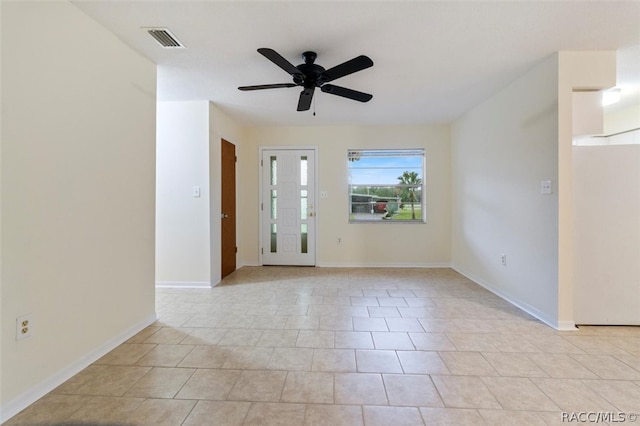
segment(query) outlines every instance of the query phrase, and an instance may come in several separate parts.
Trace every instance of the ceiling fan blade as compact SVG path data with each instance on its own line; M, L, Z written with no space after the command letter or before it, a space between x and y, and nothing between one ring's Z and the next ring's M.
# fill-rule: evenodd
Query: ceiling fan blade
M373 95L346 88L340 86L336 86L331 84L325 84L321 87L321 91L327 93L339 96L358 101L363 102L367 102L372 99Z
M322 73L321 78L322 82L329 82L342 77L373 66L373 61L369 57L362 55L357 57L329 69Z
M310 109L314 91L314 87L309 87L311 88L306 88L301 92L297 109L297 111L305 111Z
M237 88L242 91L260 90L264 89L285 88L296 87L297 85L293 83L283 83L281 84L268 84L264 85L242 86Z
M293 76L298 75L302 76L302 74L296 67L274 50L269 48L258 48L257 51L278 66L288 73Z

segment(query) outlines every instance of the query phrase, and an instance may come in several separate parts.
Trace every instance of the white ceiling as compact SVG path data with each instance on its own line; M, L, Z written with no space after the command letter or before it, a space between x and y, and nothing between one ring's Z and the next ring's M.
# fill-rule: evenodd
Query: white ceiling
M624 92L634 88L637 102L640 84L640 2L586 1L432 1L203 1L74 1L75 5L115 34L126 43L158 65L158 99L163 100L210 100L244 125L404 124L449 122L552 53L561 50L618 50L618 84ZM237 90L237 86L291 82L290 76L255 51L261 47L271 47L295 65L301 63L300 54L309 49L318 53L317 63L328 68L362 54L369 56L375 63L373 67L337 80L334 84L373 94L371 102L361 103L317 91L314 96L316 113L296 111L300 87L244 92ZM187 49L162 49L142 27L166 27L186 45Z

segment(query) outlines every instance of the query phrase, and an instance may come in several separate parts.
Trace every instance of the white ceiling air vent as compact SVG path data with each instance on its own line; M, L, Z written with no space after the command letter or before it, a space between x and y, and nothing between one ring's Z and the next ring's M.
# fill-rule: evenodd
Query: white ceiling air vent
M145 28L150 35L164 48L186 48L168 29L164 28Z

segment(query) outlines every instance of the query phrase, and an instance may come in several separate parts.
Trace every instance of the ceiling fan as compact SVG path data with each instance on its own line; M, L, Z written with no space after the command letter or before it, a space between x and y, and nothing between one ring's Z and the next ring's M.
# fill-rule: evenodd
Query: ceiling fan
M274 50L269 48L260 48L256 50L293 77L293 83L268 84L264 85L242 86L237 89L247 91L280 88L289 88L299 86L303 87L298 104L297 111L305 111L310 109L315 88L319 88L323 92L362 102L367 102L372 99L372 95L347 88L326 83L373 66L373 62L369 57L362 55L328 69L314 63L317 56L316 52L309 51L302 53L303 64L295 66Z

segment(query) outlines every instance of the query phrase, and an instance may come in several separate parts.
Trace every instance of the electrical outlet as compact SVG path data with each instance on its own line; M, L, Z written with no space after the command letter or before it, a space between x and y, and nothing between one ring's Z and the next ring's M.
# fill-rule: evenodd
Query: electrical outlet
M540 188L541 194L546 195L551 194L552 192L552 182L549 180L543 180L542 182L541 180Z
M16 340L18 341L26 338L31 336L33 324L32 323L32 314L26 314L16 318Z
M337 244L340 245L342 244L342 239L343 238L339 237L337 239Z
M507 264L507 255L505 254L501 254L501 264L504 266L508 265Z

